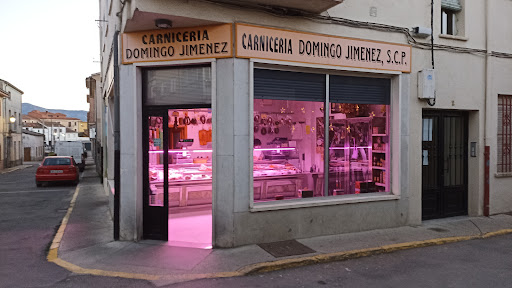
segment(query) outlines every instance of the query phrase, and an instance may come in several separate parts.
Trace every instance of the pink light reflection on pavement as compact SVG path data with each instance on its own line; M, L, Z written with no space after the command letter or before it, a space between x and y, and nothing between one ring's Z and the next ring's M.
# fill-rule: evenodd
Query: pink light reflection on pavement
M212 212L211 204L201 208L189 207L180 208L178 207L171 207L168 222L169 227L168 236L168 245L173 246L206 249L212 249Z

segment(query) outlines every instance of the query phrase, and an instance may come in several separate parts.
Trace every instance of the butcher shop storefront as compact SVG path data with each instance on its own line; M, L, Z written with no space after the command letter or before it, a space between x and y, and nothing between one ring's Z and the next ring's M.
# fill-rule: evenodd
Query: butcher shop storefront
M141 198L142 205L141 238L167 241L169 245L198 248L227 247L399 226L406 222L408 200L401 193L407 185L407 168L400 159L407 156L406 140L401 135L405 132L400 122L407 110L408 76L411 66L411 46L295 31L239 23L127 33L122 34L122 56L124 69L133 75L135 89L140 91L134 105L140 120L134 135L142 164L132 168L141 178Z

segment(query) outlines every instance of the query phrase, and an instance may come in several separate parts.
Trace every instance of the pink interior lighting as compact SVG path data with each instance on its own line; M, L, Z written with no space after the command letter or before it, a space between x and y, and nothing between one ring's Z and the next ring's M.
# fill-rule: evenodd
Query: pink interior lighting
M372 147L370 146L365 147L361 146L357 147L331 147L328 149L333 150L342 150L351 149L349 148L354 149L354 148L356 149L360 149L358 148L365 149L372 149Z
M256 151L288 151L295 150L295 148L292 148L285 147L281 148L259 148L253 149Z
M168 226L169 224L168 245L173 246L204 249L212 249L212 215L211 206L209 207L205 207L201 209L190 209L170 208L171 212L169 215ZM173 211L178 210L178 213L173 213Z
M182 149L184 150L168 150L168 153L184 153L188 152L195 153L210 153L214 150L188 150ZM165 152L162 150L152 150L147 152L150 154L162 154Z

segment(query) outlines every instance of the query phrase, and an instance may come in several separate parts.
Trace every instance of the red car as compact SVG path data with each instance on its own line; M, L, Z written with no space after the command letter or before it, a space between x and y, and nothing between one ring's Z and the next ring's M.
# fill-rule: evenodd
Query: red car
M43 183L67 181L73 182L75 185L79 183L79 169L73 158L68 156L51 156L45 158L37 169L36 174L36 186L41 187Z

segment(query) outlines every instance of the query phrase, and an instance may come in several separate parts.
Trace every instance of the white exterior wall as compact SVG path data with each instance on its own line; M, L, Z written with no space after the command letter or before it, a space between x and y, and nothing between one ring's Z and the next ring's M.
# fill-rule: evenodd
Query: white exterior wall
M23 148L30 147L31 149L31 161L38 161L43 159L44 155L44 140L43 142L44 137L43 135L39 136L32 135L24 133L23 134Z
M251 61L243 59L219 59L213 72L220 76L216 81L215 125L223 130L215 130L215 159L214 234L216 246L227 247L245 244L400 226L421 224L421 181L422 177L421 150L422 111L426 108L469 111L468 142L477 142L477 157L468 157L468 214L474 216L483 214L484 164L484 146L491 146L491 214L512 211L512 194L505 188L512 185L512 179L496 174L497 95L502 94L512 95L512 60L451 51L435 51L437 97L435 106L431 107L417 97L417 72L431 67L431 51L412 47L412 73L388 75L392 78L392 128L392 191L397 198L380 201L258 212L250 211L249 145L252 135L247 114L252 115L250 99L250 77ZM164 14L226 23L241 22L278 28L402 44L408 44L404 34L316 22L296 17L275 17L268 14L241 9L233 9L197 1L128 1L123 11L121 24L114 15L121 9L118 2L100 1L100 18L109 22L101 23L102 75L104 95L109 95L113 33L118 28L122 33L127 21L137 11ZM121 216L122 239L131 240L141 239L142 207L142 170L134 164L142 160L140 105L141 81L137 65L121 65L121 147L123 194ZM475 49L512 53L512 38L504 36L511 26L512 2L505 0L489 1L463 1L464 11L460 13L459 26L461 37L440 36L440 1L435 1L434 41L438 44ZM344 2L328 11L329 16L409 28L417 26L430 27L430 3L415 4L410 1L360 0ZM106 125L108 179L113 179L113 142L112 129L113 107L109 106ZM154 62L151 66L164 66L174 64ZM377 17L370 16L370 8L376 8ZM430 39L417 38L419 42L429 43ZM340 224L334 218L351 220ZM352 69L340 67L331 69L348 71ZM491 17L486 18L486 8ZM292 63L280 63L287 65L297 65Z
M10 96L3 99L3 109L2 114L4 131L3 135L2 150L4 161L10 160L10 163L4 163L4 165L22 165L23 157L22 142L22 136L21 134L22 130L21 111L22 95L23 93L8 83L0 80L1 89L7 92ZM12 116L16 116L16 122L11 125L9 118ZM6 143L10 141L10 145ZM17 149L13 149L15 145Z
M498 95L512 95L512 58L497 58L491 57L487 65L488 73L487 77L488 81L487 90L487 113L483 124L485 141L486 145L490 146L490 214L509 212L512 210L512 194L509 188L512 184L512 174L510 173L501 175L497 173L498 154L497 135L497 117ZM506 36L512 26L512 20L510 16L512 12L512 2L504 0L496 0L492 1L488 1L490 16L487 30L489 34L488 41L489 50L512 53L512 37Z

